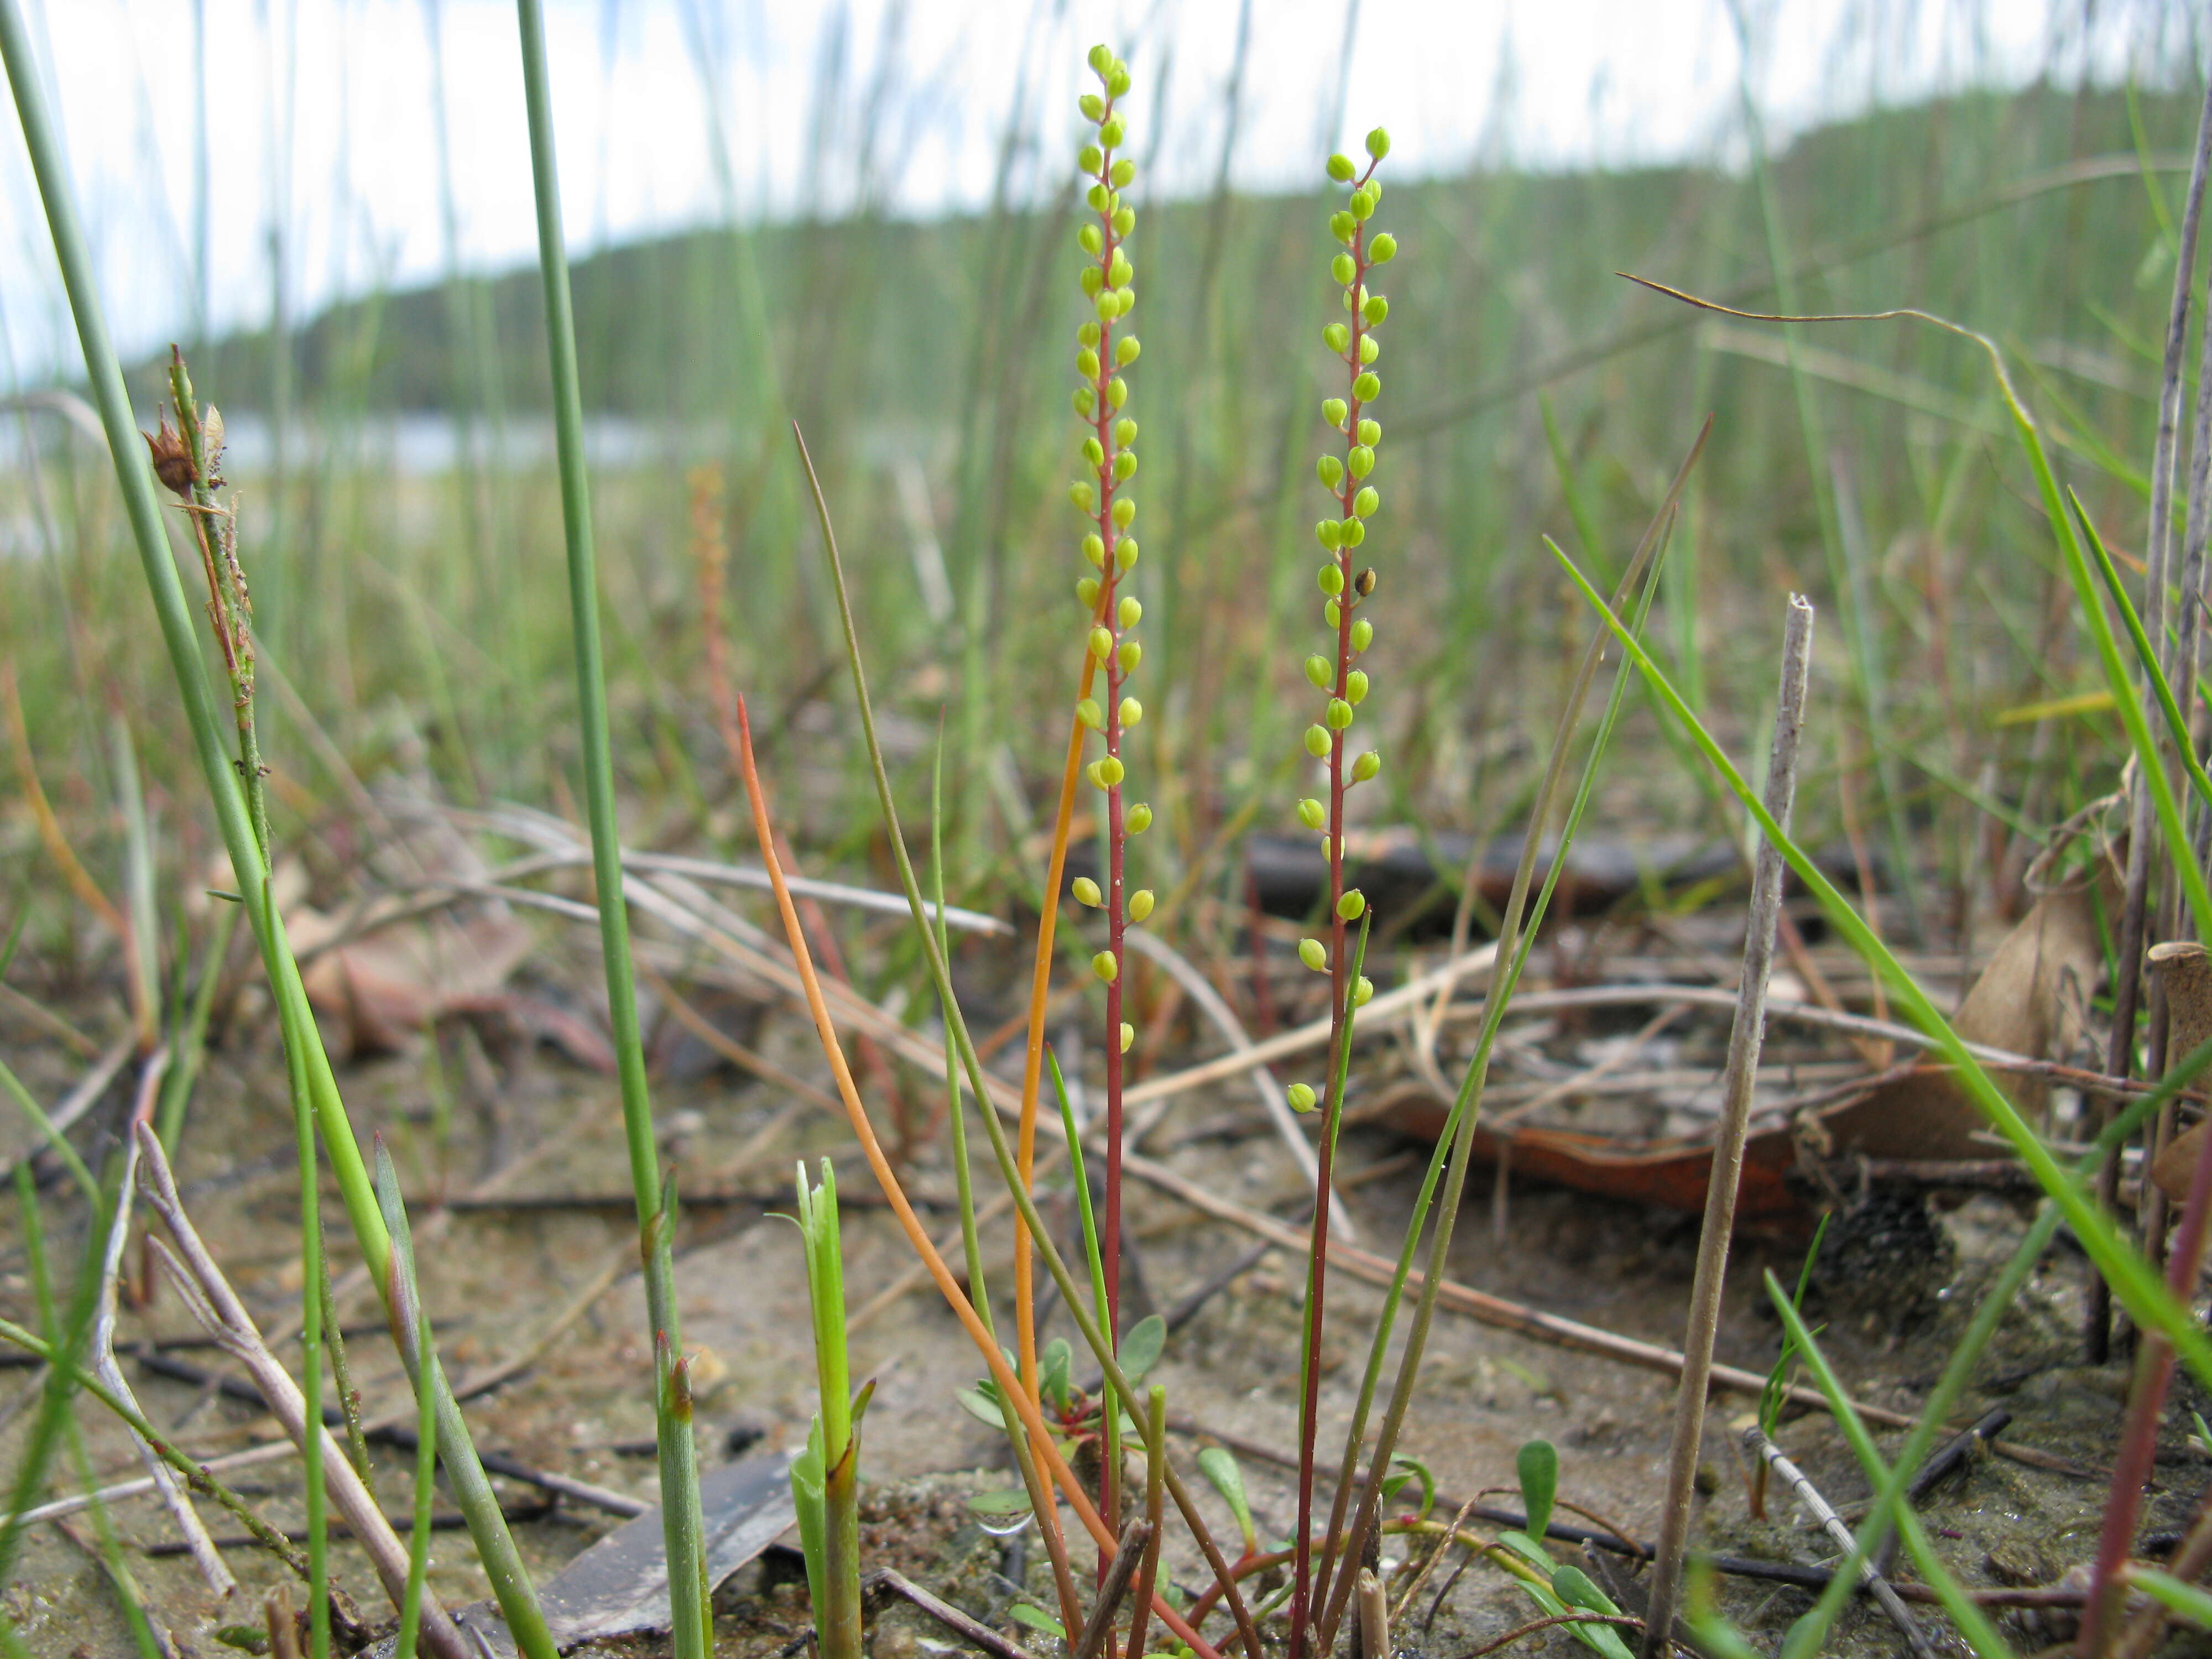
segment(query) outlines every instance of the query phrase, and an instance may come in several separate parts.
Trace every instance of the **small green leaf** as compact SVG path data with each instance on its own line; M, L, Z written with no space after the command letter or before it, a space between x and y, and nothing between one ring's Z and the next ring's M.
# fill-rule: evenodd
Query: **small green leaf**
M1516 1461L1526 1516L1526 1531L1534 1537L1541 1538L1548 1524L1556 1492L1558 1472L1558 1457L1555 1447L1548 1441L1537 1438L1522 1446Z
M1019 1488L988 1490L971 1494L968 1500L969 1509L981 1515L997 1516L1012 1516L1029 1513L1031 1503L1026 1491Z
M975 1388L957 1390L955 1396L956 1401L972 1416L994 1430L1003 1431L1006 1426L1001 1407L990 1384L987 1382Z
M1229 1505L1234 1514L1249 1552L1255 1543L1255 1528L1240 1467L1229 1449L1218 1445L1204 1448L1197 1454L1197 1468Z
M1553 1576L1553 1588L1564 1601L1578 1609L1617 1616L1620 1610L1595 1583L1582 1569L1570 1563L1559 1567Z
M1167 1333L1164 1318L1156 1312L1138 1322L1121 1340L1117 1358L1132 1383L1144 1377L1163 1354Z
M1418 1512L1419 1517L1425 1519L1434 1506L1436 1486L1433 1473L1419 1459L1400 1452L1392 1457L1390 1473L1387 1474L1383 1485L1385 1501L1395 1499L1398 1492L1410 1481L1418 1480L1421 1485L1422 1498Z
M1041 1609L1025 1602L1016 1602L1007 1608L1008 1616L1016 1622L1065 1641L1066 1638L1065 1628L1060 1621Z
M1043 1395L1062 1411L1068 1409L1072 1350L1065 1339L1054 1338L1045 1348L1041 1368L1040 1389Z

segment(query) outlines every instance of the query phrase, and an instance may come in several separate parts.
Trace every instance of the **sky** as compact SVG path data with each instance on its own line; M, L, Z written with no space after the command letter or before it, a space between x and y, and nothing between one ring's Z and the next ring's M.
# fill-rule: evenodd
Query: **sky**
M1073 162L1085 51L1110 41L1132 65L1131 143L1147 169L1139 191L1206 191L1224 164L1241 187L1310 182L1328 150L1386 124L1399 176L1510 163L1551 169L1702 158L1736 166L1747 153L1746 94L1771 144L1824 119L1975 83L2018 84L2041 76L2182 81L2198 57L2188 0L544 0L566 230L573 251L684 226L872 206L914 216L987 204L996 188L1041 197ZM295 319L339 295L532 260L536 240L514 6L506 0L22 0L57 106L114 332L131 354L196 332L203 299L215 328L264 323L280 301ZM0 118L0 392L68 369L75 346L18 129Z

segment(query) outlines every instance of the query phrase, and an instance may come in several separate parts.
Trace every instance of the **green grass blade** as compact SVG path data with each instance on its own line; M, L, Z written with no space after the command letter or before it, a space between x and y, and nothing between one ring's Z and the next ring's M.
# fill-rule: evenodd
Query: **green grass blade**
M2108 550L2075 490L2068 489L2068 499L2097 563L2100 576L2121 617L2147 680L2159 700L2168 733L2201 801L2212 807L2212 783L2197 757L2170 683L2161 667L2144 626L2127 595Z

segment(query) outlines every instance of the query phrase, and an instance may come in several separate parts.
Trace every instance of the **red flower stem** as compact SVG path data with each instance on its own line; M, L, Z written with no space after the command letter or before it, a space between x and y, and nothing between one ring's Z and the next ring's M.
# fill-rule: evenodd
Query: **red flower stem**
M1320 1367L1334 1136L1325 1133L1318 1151L1316 1206L1311 1225L1304 1329L1302 1346L1296 1554L1291 1614L1289 1659L1307 1659L1310 1614L1315 1598L1311 1538ZM1345 950L1346 923L1339 908L1344 891L1345 730L1331 730L1328 758L1328 841L1331 1000L1330 1061L1337 1060L1351 989ZM1347 353L1351 384L1346 424L1346 462L1337 495L1343 520L1349 520L1358 484L1349 465L1350 450L1357 445L1361 405L1355 389L1362 370L1360 348L1367 326L1359 297L1368 268L1364 221L1357 221L1350 249L1354 261L1351 335ZM1352 545L1340 544L1335 555L1340 578L1334 698L1348 700L1352 611L1356 604ZM1328 1082L1327 1120L1333 1125L1340 1109L1332 1074ZM1373 160L1350 188L1356 191L1368 181L1378 163Z

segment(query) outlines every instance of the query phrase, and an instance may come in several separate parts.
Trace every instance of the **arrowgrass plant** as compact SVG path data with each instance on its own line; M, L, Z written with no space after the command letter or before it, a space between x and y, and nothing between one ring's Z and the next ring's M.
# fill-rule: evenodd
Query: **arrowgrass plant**
M862 1651L859 1535L859 1476L860 1426L873 1384L853 1398L846 1340L843 1277L834 1166L825 1157L818 1185L810 1187L803 1163L798 1172L798 1224L803 1238L817 1377L817 1406L805 1449L792 1463L790 1480L802 1541L817 1643L823 1659L859 1659Z

